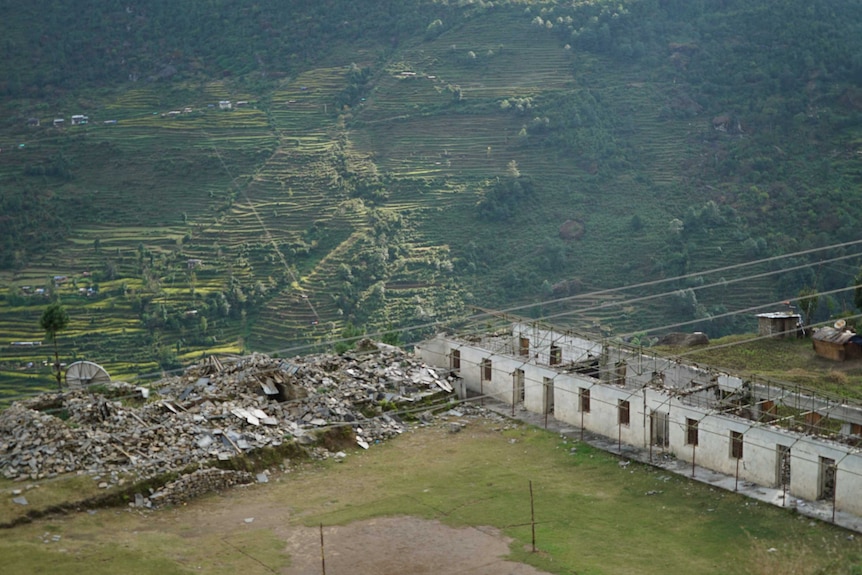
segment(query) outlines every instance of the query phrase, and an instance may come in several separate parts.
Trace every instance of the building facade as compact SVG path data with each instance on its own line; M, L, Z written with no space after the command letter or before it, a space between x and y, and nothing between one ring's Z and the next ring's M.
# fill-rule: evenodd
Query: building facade
M480 395L550 417L631 446L671 455L678 459L749 482L780 489L800 499L830 501L834 509L862 517L862 457L855 445L862 444L862 407L768 381L748 379L653 354L615 342L599 341L529 322L513 322L510 333L481 337L460 338L456 335L440 335L417 346L415 351L426 363L455 371L461 377L459 396Z

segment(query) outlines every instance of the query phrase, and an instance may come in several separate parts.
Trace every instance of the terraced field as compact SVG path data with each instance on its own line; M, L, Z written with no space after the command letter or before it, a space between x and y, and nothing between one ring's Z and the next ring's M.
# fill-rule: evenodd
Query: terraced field
M351 138L360 150L369 152L373 150L380 168L398 177L448 177L472 179L505 173L508 162L519 157L513 147L507 144L507 134L516 134L520 126L500 114L460 116L456 113L431 117L396 120L364 129L359 129L351 131Z
M595 71L609 63L564 49L554 37L534 28L522 15L496 14L469 26L455 27L434 40L403 51L401 59L388 67L364 106L352 112L358 121L349 136L359 149L373 153L379 167L400 177L462 182L449 188L458 190L424 218L423 231L432 242L461 247L471 242L495 247L485 260L488 267L474 289L481 291L481 284L499 285L502 277L511 273L505 262L538 260L542 239L557 238L560 226L569 219L583 223L585 235L567 246L567 273L590 283L590 269L605 260L608 252L629 252L632 261L618 272L603 270L619 284L632 283L653 273L652 258L660 242L653 233L632 237L627 223L636 213L652 228L665 227L670 219L668 205L678 201L680 216L693 199L682 178L683 165L701 152L697 135L707 128L702 118L677 120L661 116L673 99L667 86L633 70L622 70L618 78ZM602 173L593 174L588 159L539 145L527 145L517 134L532 116L501 110L502 99L532 97L578 89L585 83L591 92L610 111L618 134L649 176L635 182L622 170L601 167ZM541 182L535 197L518 217L495 228L479 224L473 209L488 178L504 176L511 161L515 161L521 173ZM535 282L564 280L559 273L538 270ZM464 99L455 102L447 86L459 85ZM518 238L532 237L538 240L526 243L506 232L515 225L519 230ZM422 206L422 198L412 197L409 205ZM658 319L666 310L659 308L654 315ZM501 37L499 30L506 29L508 38Z
M843 148L824 161L799 142L773 157L750 160L749 135L716 133L711 118L730 111L697 103L697 90L664 51L640 62L571 48L553 32L536 25L520 4L514 7L468 7L440 25L442 32L357 42L293 63L291 76L264 71L206 80L191 73L176 81L139 81L102 89L87 97L67 93L53 111L38 107L39 127L26 127L27 100L10 101L10 120L0 127L0 185L19 193L19 210L34 198L43 212L57 208L54 235L34 225L33 249L15 255L21 264L0 274L0 393L51 387L49 350L37 322L48 299L39 290L61 296L73 320L58 342L63 360L90 359L122 378L176 368L207 354L256 350L285 352L363 331L378 333L402 329L406 343L467 316L474 306L556 318L557 323L610 336L648 331L673 323L691 327L715 314L793 296L801 279L779 284L774 276L734 281L759 269L723 274L724 284L712 275L659 286L665 297L639 300L657 289L601 290L711 269L766 254L766 239L753 237L733 211L750 211L764 222L780 212L782 202L808 201L807 239L814 242L834 221L849 227L847 215L819 215L815 177L834 169L858 184L857 135L849 134ZM810 176L797 195L785 181L773 186L767 167ZM479 208L512 199L494 195L512 182L530 189L499 212ZM53 116L88 113L88 125L52 128ZM721 220L683 230L704 209L720 210ZM764 166L760 189L739 175L757 161ZM12 342L44 342L41 346L11 346ZM836 199L848 188L833 186Z
M52 251L34 254L29 267L4 276L4 283L26 288L23 307L3 309L3 332L12 341L42 341L38 326L41 307L33 289L50 289L59 295L70 310L71 322L60 341L64 359L86 358L99 362L117 377L127 377L159 369L154 357L161 346L186 354L182 333L161 342L144 324L141 311L134 309L141 296L181 318L193 311L207 293L223 289L224 279L200 270L191 290L187 260L198 257L197 239L211 224L218 221L226 205L253 172L253 167L275 149L277 139L264 112L250 107L225 112L209 106L211 86L192 99L164 103L164 95L153 88L132 89L106 102L98 113L91 112L90 125L32 131L28 162L44 162L60 153L68 156L74 178L51 183L59 194L71 188L87 190L92 208L65 216L71 227L64 243ZM43 348L37 356L27 349L13 348L3 341L2 360L7 367L3 375L13 381L35 379L50 386L42 363L50 353ZM211 329L236 345L238 328L214 325ZM33 369L19 369L33 362ZM60 284L53 277L66 277ZM190 171L196 176L190 186Z

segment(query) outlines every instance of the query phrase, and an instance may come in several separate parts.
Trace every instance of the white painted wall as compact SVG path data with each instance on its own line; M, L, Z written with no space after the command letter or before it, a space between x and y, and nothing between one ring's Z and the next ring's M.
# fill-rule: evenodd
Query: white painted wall
M544 379L548 378L553 380L553 387L546 390L550 393L553 393L554 410L556 410L560 402L565 402L565 396L557 388L558 383L554 376L559 376L556 371L544 366L539 366L531 363L520 368L525 370L526 378L524 407L529 411L537 413L544 413L545 395L546 391Z
M791 471L790 494L808 500L818 499L821 488L821 457L827 457L837 462L836 491L836 509L862 516L862 456L847 445L759 423L729 414L715 412L706 406L692 405L668 388L644 386L652 377L652 369L636 371L627 368L627 387L612 384L583 375L563 372L547 365L551 340L563 349L563 364L601 349L600 345L563 334L555 339L553 333L546 330L529 330L533 326L515 324L513 338L523 334L531 338L531 358L492 352L476 344L469 344L442 335L416 346L416 352L427 364L450 368L451 349L459 349L461 354L461 373L466 388L475 393L483 392L507 404L512 402L515 369L522 369L525 373L524 407L530 411L543 414L545 406L545 377L553 380L554 418L588 430L630 445L647 448L650 441L650 415L654 410L667 413L670 422L668 451L683 461L694 461L697 465L732 476L737 473L737 459L731 456L731 430L743 433L743 456L739 461L739 479L769 486L778 486L778 445L791 446ZM715 375L702 368L667 362L665 383L678 384L688 387L693 379L700 384L710 381ZM743 379L725 374L716 374L721 390L735 390L742 386ZM698 420L698 444L694 450L687 442L687 422L688 418ZM621 358L629 365L646 365L655 358L619 353L606 356ZM621 399L630 401L630 424L620 427L618 403ZM590 388L590 412L581 414L579 401L581 388ZM481 381L481 361L486 358L492 361L492 379ZM546 353L540 352L537 360L533 346L535 341L547 343Z
M853 462L847 459L854 459L859 460L859 454L850 454L850 447L828 442L812 437L801 437L792 448L791 457L791 493L804 499L815 500L820 497L821 457L833 459L836 463L840 462L837 486L840 492L845 494L844 498L839 498L836 503L839 510L851 505L859 506L858 502L848 501L846 495L855 491L855 496L848 499L858 499L862 482L859 477L849 473L840 473L842 466L845 471L851 469ZM847 484L842 486L842 480Z
M733 392L741 388L743 384L743 380L742 378L726 374L718 374L718 383L721 390Z
M524 404L529 411L542 412L544 377L553 378L560 375L557 371L547 366L537 365L527 358L499 353L492 353L478 345L461 342L443 335L438 336L415 347L415 353L426 363L446 368L451 365L452 350L457 349L460 353L460 366L459 373L467 390L474 394L483 394L510 405L513 399L515 369L523 369L525 373L524 390ZM491 362L491 380L482 380L482 363L486 358Z
M439 367L450 367L449 358L450 350L453 345L452 341L448 339L441 333L432 338L414 346L414 354L419 357L426 363Z
M862 516L862 497L860 497L860 489L862 489L862 457L855 453L854 456L848 456L838 460L837 490L837 499L840 509L856 515Z
M514 323L512 333L516 340L520 337L527 337L530 341L531 356L540 363L550 364L550 349L552 344L562 349L562 364L585 361L591 356L597 358L601 356L603 345L599 343L571 334L563 332L557 332L543 328L531 323Z

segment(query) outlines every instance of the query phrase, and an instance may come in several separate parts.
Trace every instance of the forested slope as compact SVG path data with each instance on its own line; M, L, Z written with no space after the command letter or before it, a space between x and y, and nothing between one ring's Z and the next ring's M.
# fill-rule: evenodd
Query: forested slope
M815 267L796 257L797 269L782 274L773 263L714 276L701 271L858 238L862 93L862 7L858 3L625 1L557 2L274 2L84 2L72 6L50 1L0 5L0 91L4 113L0 121L0 269L3 378L14 388L44 378L46 352L9 344L42 339L37 317L50 297L61 297L73 319L60 339L64 359L92 359L121 376L174 367L212 352L288 349L372 330L409 341L471 314L471 305L499 309L552 300L518 312L614 336L648 331L676 322L717 335L750 328L750 313L729 313L796 296L801 289L834 290L850 285L860 263L854 258ZM592 296L595 290L695 274L651 289L669 296L626 304L650 290ZM819 317L842 312L850 299L840 292L823 299ZM86 125L70 125L75 114L88 116Z

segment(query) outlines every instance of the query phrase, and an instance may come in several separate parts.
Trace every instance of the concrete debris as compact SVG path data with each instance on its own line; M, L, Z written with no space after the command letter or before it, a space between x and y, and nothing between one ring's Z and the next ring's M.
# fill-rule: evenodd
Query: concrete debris
M54 543L59 542L62 538L62 536L58 534L52 534L49 532L44 532L40 539L44 543Z
M101 387L99 393L85 388L59 393L45 394L15 403L0 414L0 473L10 480L40 480L67 473L90 474L102 489L231 458L239 454L292 441L304 446L314 445L318 432L334 427L351 427L357 444L364 449L404 432L408 427L391 409L409 409L412 404L427 398L441 399L449 395L458 376L433 369L397 348L366 343L358 349L373 349L366 353L296 357L288 361L261 354L225 359L210 357L179 375L162 379L146 389L117 381ZM182 477L175 482L192 481L150 496L146 502L135 500L135 508L189 498L178 494L177 490L199 491L205 482L208 487L251 482L256 478L207 469L196 471L208 479ZM312 453L329 457L315 448ZM458 415L469 412L460 408Z
M134 496L135 500L134 501L133 506L138 508L149 507L152 505L149 499L145 497L140 493L136 493Z

